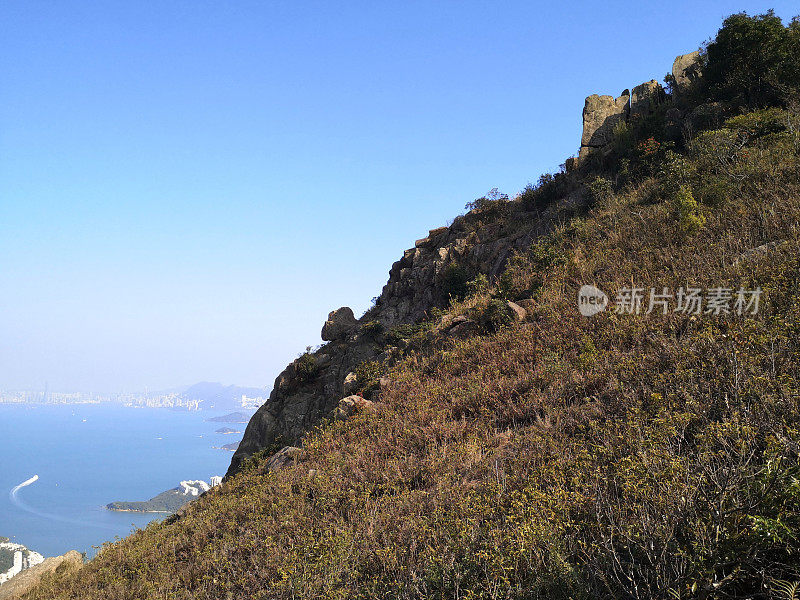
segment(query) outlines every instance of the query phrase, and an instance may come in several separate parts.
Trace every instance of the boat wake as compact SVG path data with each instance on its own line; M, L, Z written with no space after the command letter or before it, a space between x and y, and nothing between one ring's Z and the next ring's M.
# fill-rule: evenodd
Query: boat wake
M112 527L102 524L86 521L73 519L41 511L25 503L19 496L19 492L23 488L31 485L39 480L39 476L35 475L11 489L9 496L11 503L20 509L40 517L53 520L72 524L74 525L94 527L103 529L114 530Z
M16 504L20 501L16 498L19 490L34 483L39 479L39 475L34 475L34 476L16 486L11 490L10 495L11 500Z

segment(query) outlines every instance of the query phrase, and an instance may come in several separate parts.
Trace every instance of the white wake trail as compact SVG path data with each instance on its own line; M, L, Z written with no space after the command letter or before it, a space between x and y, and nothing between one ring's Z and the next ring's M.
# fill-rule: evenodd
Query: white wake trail
M19 508L25 511L40 517L81 526L88 526L102 529L113 530L115 529L107 525L69 518L41 511L26 504L18 495L20 490L25 487L31 485L39 480L39 476L35 475L29 479L16 486L10 491L9 496L12 503Z
M11 500L16 504L18 502L17 498L17 494L19 490L36 482L39 478L38 473L36 475L16 486L11 490L10 495Z

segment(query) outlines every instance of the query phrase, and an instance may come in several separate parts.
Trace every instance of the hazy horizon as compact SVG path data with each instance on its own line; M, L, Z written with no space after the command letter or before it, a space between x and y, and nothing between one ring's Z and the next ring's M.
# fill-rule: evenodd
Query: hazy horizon
M99 392L171 388L202 381L267 388L290 360L318 342L326 313L345 304L361 315L384 285L390 267L414 241L464 211L464 204L494 188L512 195L578 151L584 98L592 93L615 94L653 78L662 81L676 55L696 50L732 11L759 13L773 7L786 21L798 8L791 2L759 2L552 4L509 2L500 6L477 3L348 4L239 2L234 5L176 2L160 7L130 3L36 3L11 0L0 5L5 34L0 41L0 258L0 389L51 390ZM667 26L670 35L652 35Z

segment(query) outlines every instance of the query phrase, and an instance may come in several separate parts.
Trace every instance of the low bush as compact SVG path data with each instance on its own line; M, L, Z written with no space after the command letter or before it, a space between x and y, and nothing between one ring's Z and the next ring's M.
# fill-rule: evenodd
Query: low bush
M468 292L467 282L472 278L467 268L455 262L452 262L443 268L439 275L440 285L441 292L445 300L463 300L466 296Z
M610 199L613 195L613 186L610 180L603 177L597 176L591 180L587 187L587 189L591 203L595 204L604 202Z
M377 361L368 360L362 362L355 368L354 372L356 376L356 383L355 392L366 397L379 388L379 380L386 370L385 365Z
M318 375L319 369L315 356L312 353L307 351L295 360L294 364L296 377L300 383L305 383L311 381Z
M691 190L688 186L680 186L672 201L672 206L675 217L681 229L687 233L694 233L704 225L706 219L700 212L698 203L693 196Z
M478 325L481 331L487 333L494 333L504 326L510 325L513 321L513 316L511 311L508 306L505 300L493 298L495 299L489 299L484 303L476 305L470 312L470 316Z
M536 185L528 184L517 197L526 211L541 211L557 201L565 198L571 193L578 188L577 179L570 173L560 172L555 174L548 173L541 175Z

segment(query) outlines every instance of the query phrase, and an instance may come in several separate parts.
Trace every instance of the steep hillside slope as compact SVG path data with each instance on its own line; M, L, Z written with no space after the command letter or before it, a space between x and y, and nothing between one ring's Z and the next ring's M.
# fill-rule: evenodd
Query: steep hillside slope
M667 91L648 83L618 97L587 98L582 156L510 200L497 195L479 199L446 230L435 230L396 264L379 303L358 322L347 310L334 312L324 330L328 345L295 361L278 380L270 400L253 419L227 479L176 516L106 547L78 573L48 580L26 598L754 598L787 597L800 575L800 245L800 26L776 24L770 14L756 18L732 16L703 54L679 57ZM725 82L740 80L742 71L753 78L746 94Z

